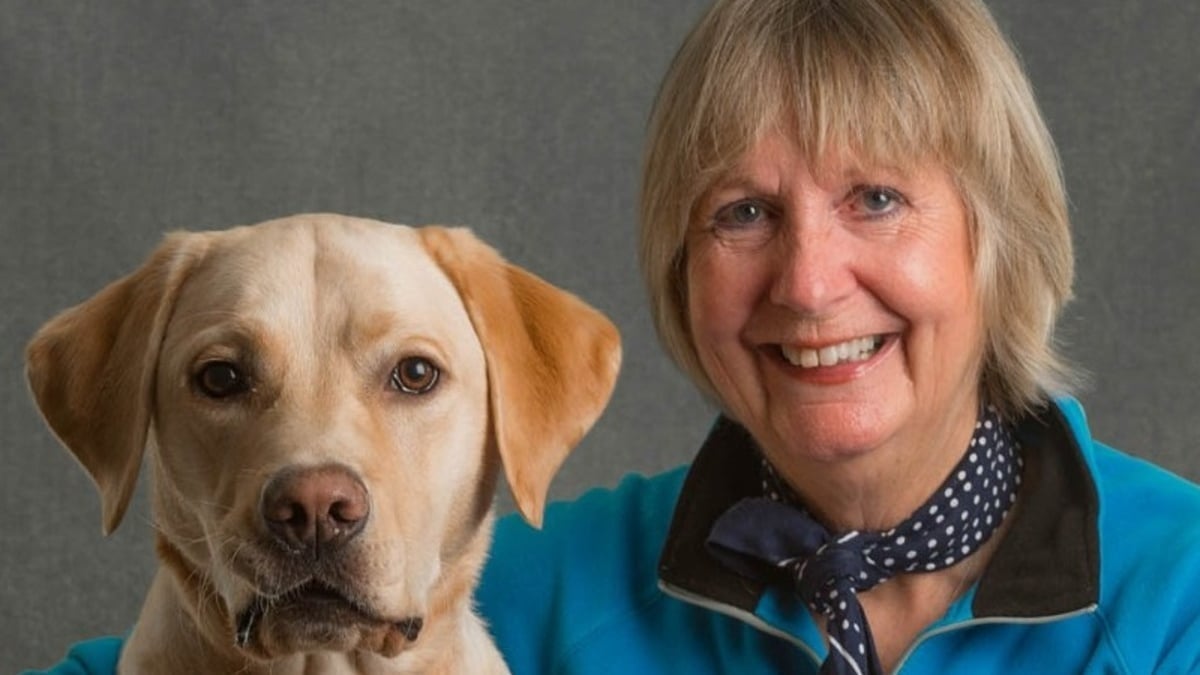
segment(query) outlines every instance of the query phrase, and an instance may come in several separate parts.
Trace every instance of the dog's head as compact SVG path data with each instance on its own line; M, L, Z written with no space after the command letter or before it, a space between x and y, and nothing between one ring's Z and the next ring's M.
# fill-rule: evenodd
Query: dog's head
M106 533L118 525L130 499L148 439L155 448L153 492L160 555L200 602L214 603L223 630L250 653L267 658L298 650L363 648L394 655L415 638L423 619L468 595L485 551L495 477L502 467L518 508L528 521L539 524L550 481L566 455L598 417L615 385L620 340L611 322L579 300L509 263L464 229L412 228L329 215L296 217L222 232L172 234L137 271L47 323L32 340L27 352L30 386L49 425L93 478L101 495Z

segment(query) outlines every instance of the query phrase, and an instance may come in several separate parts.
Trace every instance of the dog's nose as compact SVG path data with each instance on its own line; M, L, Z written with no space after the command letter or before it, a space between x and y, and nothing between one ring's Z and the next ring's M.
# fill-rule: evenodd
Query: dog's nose
M346 467L334 464L316 467L285 469L270 479L263 492L261 504L261 513L267 528L285 547L294 552L310 552L314 558L334 552L362 531L370 510L367 490L357 475Z

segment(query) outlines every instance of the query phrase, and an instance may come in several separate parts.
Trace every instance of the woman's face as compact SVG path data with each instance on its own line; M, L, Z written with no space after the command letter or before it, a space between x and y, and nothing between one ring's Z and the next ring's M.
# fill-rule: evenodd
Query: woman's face
M983 339L965 209L948 172L933 161L904 172L885 166L862 166L851 157L829 157L817 174L786 135L766 135L706 196L686 238L689 327L702 365L730 414L749 429L776 465L851 460L890 448L883 456L902 461L912 451L932 453L969 430L975 419Z

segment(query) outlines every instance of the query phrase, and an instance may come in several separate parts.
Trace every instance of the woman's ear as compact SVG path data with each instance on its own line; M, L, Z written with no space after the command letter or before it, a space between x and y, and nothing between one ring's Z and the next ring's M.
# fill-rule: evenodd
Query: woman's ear
M615 386L621 357L619 332L605 316L576 297L507 262L465 228L424 227L418 230L426 249L457 288L482 345L487 363L491 428L514 500L526 521L540 527L549 484L565 458L601 414Z

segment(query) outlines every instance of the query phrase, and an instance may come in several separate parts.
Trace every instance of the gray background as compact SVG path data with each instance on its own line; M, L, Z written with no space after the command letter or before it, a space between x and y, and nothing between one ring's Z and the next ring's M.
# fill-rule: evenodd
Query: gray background
M25 389L21 360L24 343L42 321L136 266L165 230L221 228L301 211L338 211L398 222L468 223L514 261L582 295L615 318L627 347L623 374L610 408L555 482L553 496L563 499L632 471L651 472L685 461L706 429L711 412L662 356L652 332L635 266L635 196L645 117L672 51L706 3L696 0L518 2L443 0L320 3L267 0L201 2L1 0L0 7L0 468L0 673L49 664L75 639L124 631L132 623L153 564L145 499L140 493L120 531L102 539L98 502L88 479L43 427ZM1064 160L1080 260L1078 295L1062 327L1071 355L1094 375L1082 396L1099 437L1200 480L1200 360L1193 342L1200 331L1200 226L1200 3L1190 0L992 0L991 6L1023 56Z

